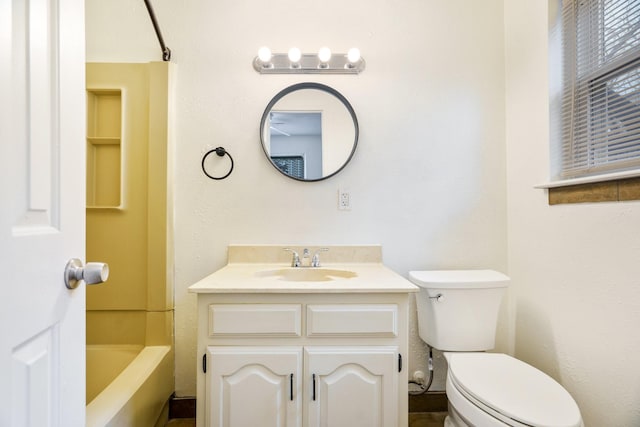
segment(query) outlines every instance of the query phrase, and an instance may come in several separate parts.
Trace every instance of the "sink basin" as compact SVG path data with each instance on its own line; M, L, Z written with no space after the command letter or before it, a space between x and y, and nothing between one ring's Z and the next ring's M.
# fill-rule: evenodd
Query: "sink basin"
M307 268L301 267L299 268L284 268L260 271L256 273L256 277L272 277L278 280L301 282L318 282L352 278L358 276L355 272L347 270L333 269L314 267Z

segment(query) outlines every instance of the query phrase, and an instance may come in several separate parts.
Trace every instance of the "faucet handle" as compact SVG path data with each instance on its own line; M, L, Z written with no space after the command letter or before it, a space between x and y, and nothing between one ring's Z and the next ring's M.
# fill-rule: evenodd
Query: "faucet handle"
M319 251L320 252L324 252L329 251L329 248L320 248L315 251L315 252L312 259L312 267L320 267Z
M290 248L283 248L284 251L287 251L292 252L292 259L291 266L294 267L300 267L300 259L298 253L294 250Z

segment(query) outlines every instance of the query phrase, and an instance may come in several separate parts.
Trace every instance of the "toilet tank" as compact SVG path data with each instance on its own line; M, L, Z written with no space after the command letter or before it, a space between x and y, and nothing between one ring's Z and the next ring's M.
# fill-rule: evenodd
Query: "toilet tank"
M491 270L442 270L438 271L411 271L408 276L412 282L421 288L416 296L419 334L422 340L434 348L444 351L484 351L494 348L498 314L502 299L510 279L504 274Z

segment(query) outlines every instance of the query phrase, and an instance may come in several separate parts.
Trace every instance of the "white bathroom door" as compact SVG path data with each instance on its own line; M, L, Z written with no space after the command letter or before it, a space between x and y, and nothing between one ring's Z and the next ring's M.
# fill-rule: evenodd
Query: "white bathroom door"
M0 426L67 427L83 426L85 421L85 294L84 283L74 290L67 289L63 280L65 265L70 258L84 258L85 149L84 34L84 0L0 0L0 264L2 296L0 315Z

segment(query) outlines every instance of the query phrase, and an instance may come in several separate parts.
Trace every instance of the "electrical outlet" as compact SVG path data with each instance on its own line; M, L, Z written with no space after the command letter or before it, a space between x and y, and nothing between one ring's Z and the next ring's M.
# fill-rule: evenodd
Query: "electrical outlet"
M351 199L350 192L347 190L343 189L339 189L338 192L338 209L341 210L350 210L351 208Z

